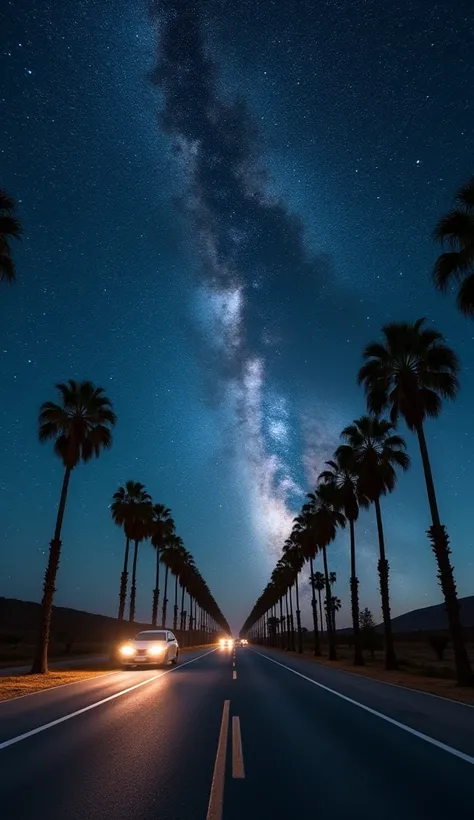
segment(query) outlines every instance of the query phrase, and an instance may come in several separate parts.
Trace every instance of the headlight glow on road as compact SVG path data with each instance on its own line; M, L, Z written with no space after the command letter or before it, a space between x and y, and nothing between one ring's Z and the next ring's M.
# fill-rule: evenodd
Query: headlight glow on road
M155 656L162 654L163 650L163 647L159 645L148 647L147 654Z
M129 645L124 645L120 647L120 653L124 656L131 656L135 654L135 649L133 646Z
M219 640L219 644L221 648L232 648L234 645L234 640L230 638L222 638Z

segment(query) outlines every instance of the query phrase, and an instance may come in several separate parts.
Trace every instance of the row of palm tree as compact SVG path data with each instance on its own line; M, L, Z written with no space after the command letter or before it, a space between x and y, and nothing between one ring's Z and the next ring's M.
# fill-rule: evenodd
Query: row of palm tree
M374 507L379 543L378 571L385 640L386 667L394 670L397 665L391 626L389 591L389 566L387 557L380 499L395 489L398 469L407 470L410 464L404 439L395 431L402 418L409 431L415 433L419 445L431 517L428 535L436 561L439 581L444 598L454 652L457 680L460 685L474 685L474 679L467 652L460 616L448 535L440 517L425 432L425 419L438 417L444 400L455 398L459 388L459 364L456 354L446 344L443 335L421 319L413 323L405 322L383 326L383 340L368 344L363 353L364 362L358 374L358 383L364 387L368 412L341 432L342 442L320 476L315 492L309 493L283 549L283 554L272 575L270 582L256 603L243 628L244 633L256 627L262 633L262 621L269 611L273 617L279 601L281 620L283 599L288 600L288 626L292 624L292 588L295 587L296 623L299 651L302 646L299 604L298 574L308 560L310 567L310 578L315 578L313 563L317 555L322 554L327 606L329 612L331 596L326 548L334 541L338 530L348 526L350 553L350 594L355 664L364 664L359 628L359 583L356 564L356 524L361 507ZM312 602L315 655L320 654L315 587L312 583ZM327 634L330 660L337 659L334 624L327 618Z
M52 441L55 455L61 459L64 471L56 524L50 546L44 579L39 633L31 673L46 673L48 669L48 651L55 586L61 553L61 534L70 480L73 472L81 461L86 463L112 446L112 432L117 420L111 402L102 388L89 381L79 382L72 380L56 385L60 399L59 403L48 401L41 406L39 414L39 440L43 443ZM228 625L204 580L197 569L191 555L185 550L181 540L175 533L170 510L158 504L153 505L143 485L136 482L129 481L114 494L112 505L113 520L123 528L126 540L124 565L121 578L118 622L123 621L126 601L130 542L134 543L129 619L134 621L136 593L136 577L139 543L150 537L157 552L157 568L152 621L156 626L158 609L159 570L161 562L165 567L165 588L161 624L166 625L167 586L169 570L175 577L175 626L177 615L177 584L181 583L182 595L181 617L187 617L183 610L184 592L188 592L190 601L189 620L191 629L197 624L206 632L215 627L230 633Z
M438 567L438 575L446 603L459 683L472 682L472 674L463 637L447 532L441 522L424 432L424 419L439 415L443 399L454 399L458 389L457 373L459 368L456 355L443 343L443 336L420 321L413 323L390 324L383 328L384 342L369 344L364 353L365 363L359 374L359 381L365 388L370 421L396 425L400 416L418 437L432 521L428 532ZM55 530L50 546L43 588L40 631L32 671L46 671L52 607L61 548L60 536L71 472L81 460L86 462L112 445L111 431L116 421L111 402L100 388L87 381L77 382L58 385L63 404L45 403L40 410L39 429L40 441L54 440L54 450L62 460L65 469ZM348 521L351 538L351 605L355 637L358 630L358 583L355 564L355 524L357 513L348 489L353 484L355 497L359 505L374 503L380 546L379 571L388 663L397 663L393 653L390 661L390 617L388 590L388 573L379 500L390 488L382 476L373 498L362 489L370 474L359 475L363 458L370 456L379 463L373 442L366 440L366 444L354 446L355 460L349 463L347 451L337 454L315 492L304 505L296 534L302 544L316 543L315 532L319 533L317 548L305 548L311 564L318 549L322 549L328 613L331 605L328 574L325 555L328 534ZM456 195L455 206L436 226L433 237L444 247L433 268L434 287L444 292L453 284L458 286L457 305L461 312L470 317L474 315L474 176ZM10 240L21 238L22 226L15 214L15 202L5 191L0 190L0 280L14 282L15 267ZM302 555L287 545L286 563L278 569L278 584L286 574L299 572ZM127 547L121 586L122 618L124 613L128 567ZM157 619L159 561L157 556L156 603L153 612ZM134 559L135 575L140 539L130 538L135 544ZM130 605L134 616L136 588L132 582ZM312 605L316 624L315 588L313 584ZM354 439L364 441L364 433L359 428ZM334 631L328 618L328 637ZM389 413L391 420L380 418L384 412ZM331 656L336 651L329 640ZM400 445L399 456L405 455Z
M143 541L150 540L156 554L156 572L153 593L151 623L157 627L160 592L160 567L164 565L164 585L161 615L161 627L167 627L169 573L174 579L173 629L177 631L179 614L179 630L186 630L188 613L184 608L185 592L189 600L189 631L198 628L203 632L212 626L229 631L228 625L224 623L219 609L196 566L193 556L185 547L181 538L176 534L174 521L170 509L162 504L153 503L143 484L128 480L113 496L111 508L113 521L123 529L125 537L125 552L120 584L118 619L119 625L124 619L127 593L130 544L134 544L128 620L133 623L135 616L137 563L139 546ZM181 607L178 602L180 589Z

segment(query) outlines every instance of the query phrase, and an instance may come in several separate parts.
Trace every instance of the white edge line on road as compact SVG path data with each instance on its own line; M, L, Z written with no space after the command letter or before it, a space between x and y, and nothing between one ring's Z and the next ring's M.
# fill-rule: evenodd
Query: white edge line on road
M0 751L28 738L33 736L91 710L137 689L175 671L199 660L215 651L215 648L199 656L172 668L164 671L147 679L96 702L48 723L5 741L0 743Z
M345 701L371 714L444 751L474 766L474 757L464 753L408 726L341 693L309 677L286 665L281 663L266 655L255 650L251 650L256 654L277 665L320 688L335 695Z
M348 674L365 680L374 681L375 683L393 687L414 693L423 696L431 697L458 706L474 709L474 704L471 704L441 695L396 683L367 676L353 671L337 669L332 670L344 674Z
M0 699L0 707L4 704L13 702L20 699L58 690L68 686L86 683L86 682L98 679L115 674L119 674L122 670L112 670L112 671L100 673L93 676L62 684L54 685L32 692L10 698ZM18 677L25 677L28 679L29 675L23 674ZM62 671L51 669L50 672L58 671ZM2 676L0 676L0 687L2 680ZM7 677L16 677L18 676L4 676Z

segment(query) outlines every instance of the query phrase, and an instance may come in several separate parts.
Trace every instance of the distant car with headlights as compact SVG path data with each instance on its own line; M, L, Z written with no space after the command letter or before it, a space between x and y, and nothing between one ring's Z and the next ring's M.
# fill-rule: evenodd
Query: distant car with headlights
M227 637L225 638L221 638L219 642L220 647L223 648L233 648L234 646L234 641L231 637Z
M121 645L119 649L120 658L123 668L135 668L148 665L160 665L177 664L179 656L179 645L175 636L170 630L148 630L139 633L132 639Z
M240 646L247 646L248 644L248 640L244 638L239 640L241 641L239 642Z

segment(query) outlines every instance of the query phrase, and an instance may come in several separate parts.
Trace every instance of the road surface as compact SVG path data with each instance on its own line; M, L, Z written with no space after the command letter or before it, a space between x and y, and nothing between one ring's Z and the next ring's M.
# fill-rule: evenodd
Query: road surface
M303 820L316 817L346 820L439 820L471 813L474 802L474 708L351 675L277 652L246 647L235 650L197 650L184 655L178 668L113 673L0 704L0 815L3 820L243 820Z

